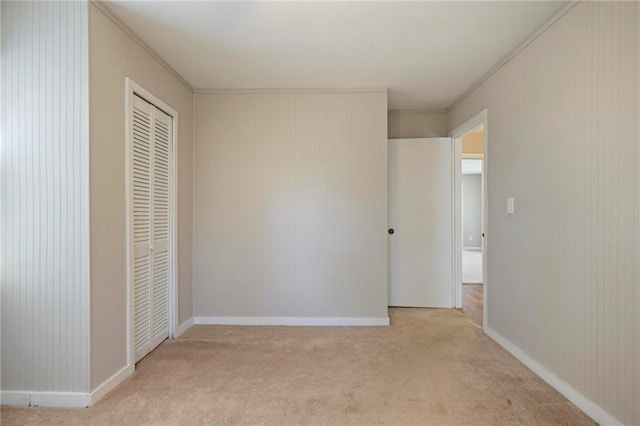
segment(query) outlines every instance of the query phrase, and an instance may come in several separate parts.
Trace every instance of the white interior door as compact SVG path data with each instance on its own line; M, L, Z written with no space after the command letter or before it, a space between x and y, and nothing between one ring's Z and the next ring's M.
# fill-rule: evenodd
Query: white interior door
M389 224L394 233L389 236L390 269L389 306L453 308L453 218L453 151L451 138L434 138L430 139L398 139L389 141Z
M168 326L169 308L168 304L170 261L169 251L170 203L170 157L173 131L171 117L138 96L134 96L130 129L131 151L131 177L132 209L131 213L133 253L131 279L133 289L134 357L136 362L147 354L168 337Z

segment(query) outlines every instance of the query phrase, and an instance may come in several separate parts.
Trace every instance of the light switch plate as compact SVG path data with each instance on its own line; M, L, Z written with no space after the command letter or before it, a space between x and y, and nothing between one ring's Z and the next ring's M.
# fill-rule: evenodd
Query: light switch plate
M507 200L507 214L514 214L514 208L515 204L514 199L513 197L508 197Z

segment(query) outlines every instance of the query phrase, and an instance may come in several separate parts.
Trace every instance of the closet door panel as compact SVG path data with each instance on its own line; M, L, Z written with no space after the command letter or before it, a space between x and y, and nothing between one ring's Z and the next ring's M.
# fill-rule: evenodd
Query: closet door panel
M172 118L157 108L153 112L154 117L152 178L153 184L151 225L152 229L152 255L151 314L151 350L168 337L168 310L170 259L169 245L170 225L170 186L172 137L173 133Z
M133 298L134 344L135 361L137 361L149 352L150 348L150 281L151 259L150 255L151 237L151 162L150 158L152 150L152 124L153 107L135 95L132 116L130 156L132 160L131 169L131 186L133 206L132 219L133 256L132 275Z

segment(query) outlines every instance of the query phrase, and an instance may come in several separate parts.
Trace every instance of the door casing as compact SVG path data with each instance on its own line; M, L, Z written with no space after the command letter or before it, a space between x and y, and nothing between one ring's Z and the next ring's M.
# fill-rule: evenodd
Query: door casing
M487 329L488 309L488 287L489 283L487 266L490 254L488 248L489 229L488 222L488 210L489 198L487 188L488 184L489 146L488 110L484 109L449 133L452 138L455 151L454 156L454 262L454 299L456 308L462 308L462 172L461 168L462 152L462 137L479 126L483 126L484 132L483 144L482 205L482 231L484 235L482 242L483 263L482 267L483 281L483 329Z
M125 78L125 124L126 192L127 266L127 362L129 368L133 367L135 358L134 351L133 290L132 270L133 260L132 218L133 210L133 192L131 188L131 182L133 162L131 156L131 122L133 103L133 97L137 95L172 117L173 125L173 141L170 153L170 203L169 260L170 266L169 270L168 319L169 338L175 338L178 322L178 299L177 276L178 254L177 248L178 200L177 174L178 158L178 112L131 79Z

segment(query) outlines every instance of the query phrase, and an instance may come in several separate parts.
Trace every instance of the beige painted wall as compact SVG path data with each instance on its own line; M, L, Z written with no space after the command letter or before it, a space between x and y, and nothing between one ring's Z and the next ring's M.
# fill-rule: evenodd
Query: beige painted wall
M448 116L446 112L405 111L392 110L388 112L388 139L411 138L420 138L443 137L448 136Z
M462 153L467 154L482 154L484 150L484 131L476 131L468 134L463 137L462 142Z
M127 364L126 346L126 211L125 176L125 85L125 77L129 77L176 110L179 114L178 155L178 233L179 321L183 322L192 316L191 266L192 234L192 149L193 97L192 92L97 7L91 3L89 19L90 43L90 111L91 275L91 390Z
M450 114L451 130L487 107L488 111L488 312L488 325L577 391L625 424L640 424L640 169L640 2L581 2L455 107ZM515 197L515 215L505 214L506 197Z
M239 317L387 317L387 92L294 92L264 93L195 93L194 261L194 316Z

